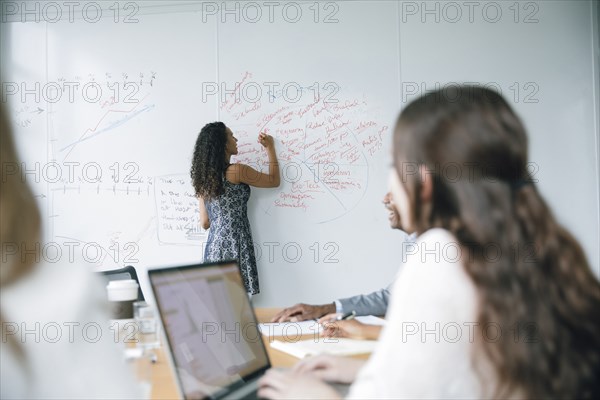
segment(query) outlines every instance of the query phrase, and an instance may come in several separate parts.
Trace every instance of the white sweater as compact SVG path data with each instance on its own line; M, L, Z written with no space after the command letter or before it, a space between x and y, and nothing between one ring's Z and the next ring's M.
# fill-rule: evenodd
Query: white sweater
M3 336L0 346L0 398L5 399L23 399L42 398L46 399L91 398L141 398L141 389L137 383L129 366L125 364L122 350L109 327L105 290L87 264L63 263L37 265L33 273L14 285L2 289L0 305L4 319ZM9 335L16 339L25 356L22 361L7 340Z
M414 246L408 249L404 267L394 284L386 317L387 323L382 332L378 346L350 389L349 398L361 399L368 398L478 398L491 396L495 381L489 365L485 360L478 360L478 370L486 375L485 384L481 384L472 361L477 331L474 326L477 321L477 293L474 284L467 274L461 261L459 243L449 232L442 229L432 229L420 236Z

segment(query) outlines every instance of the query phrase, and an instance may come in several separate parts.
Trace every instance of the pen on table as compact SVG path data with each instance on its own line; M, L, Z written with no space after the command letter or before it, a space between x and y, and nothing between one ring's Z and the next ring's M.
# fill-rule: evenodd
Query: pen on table
M349 320L354 318L356 315L356 313L353 309L353 311L345 313L346 314L341 315L336 318L337 321L345 320Z

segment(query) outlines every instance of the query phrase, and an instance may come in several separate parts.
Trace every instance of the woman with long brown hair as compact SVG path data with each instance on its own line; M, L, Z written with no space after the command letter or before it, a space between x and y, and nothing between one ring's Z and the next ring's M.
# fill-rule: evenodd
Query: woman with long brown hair
M419 234L416 246L406 253L404 268L393 288L387 319L378 347L367 363L330 357L318 357L301 362L295 372L311 372L326 380L353 382L348 396L358 398L481 398L599 398L600 392L600 284L592 272L580 245L557 221L537 189L535 179L528 170L528 143L524 126L505 100L494 91L472 86L456 86L424 95L407 106L397 120L393 145L394 167L390 176L390 186L405 230ZM263 380L260 395L268 397L337 397L330 388L308 378L271 371Z

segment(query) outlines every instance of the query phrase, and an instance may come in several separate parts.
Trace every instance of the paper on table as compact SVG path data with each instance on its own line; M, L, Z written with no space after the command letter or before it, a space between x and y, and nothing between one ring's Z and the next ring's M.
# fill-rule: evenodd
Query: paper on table
M371 315L367 315L369 316L361 316L354 318L357 320L362 323L366 324L375 325L381 325L381 326L385 325L386 321L387 320Z
M284 342L276 340L271 343L271 347L299 358L303 358L308 356L320 354L328 354L344 356L373 353L378 341L372 340L360 340L340 338L322 338L318 340L312 340L312 339L295 342Z
M262 334L271 338L278 336L285 336L289 338L297 338L302 335L311 335L323 332L323 327L314 320L306 320L308 321L296 322L270 323L262 323L257 325ZM364 324L379 325L385 325L385 320L383 319L370 315L368 316L362 316L356 317L356 320Z
M309 335L322 332L322 326L314 320L307 320L309 321L295 322L271 323L265 323L257 324L261 334L269 337L280 336L284 336L294 338L303 335Z

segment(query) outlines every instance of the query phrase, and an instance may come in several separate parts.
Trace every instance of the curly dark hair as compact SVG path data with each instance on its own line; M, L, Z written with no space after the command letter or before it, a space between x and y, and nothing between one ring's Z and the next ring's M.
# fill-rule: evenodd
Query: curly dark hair
M559 224L537 189L528 170L528 141L524 126L508 104L498 93L479 87L459 86L449 93L439 91L428 93L404 108L397 123L394 138L395 167L409 195L416 232L421 233L434 227L441 227L453 233L469 257L464 267L477 288L479 296L478 321L482 327L489 323L499 323L504 332L500 340L480 342L482 349L494 366L500 383L494 396L502 399L520 390L525 398L568 398L591 399L600 397L600 284L593 274L582 248L570 233ZM421 184L418 178L406 179L401 175L406 162L422 166L433 172L433 205L429 208L422 207L419 198ZM442 173L446 166L473 166L460 180ZM485 247L493 243L501 255L493 260L485 256Z
M223 180L224 174L228 164L225 159L225 151L227 139L226 125L222 122L213 122L205 125L201 130L195 144L191 169L191 176L196 196L201 197L206 200L216 198L224 193Z

